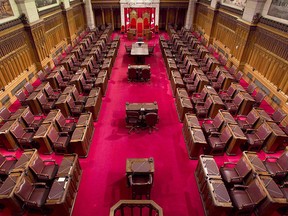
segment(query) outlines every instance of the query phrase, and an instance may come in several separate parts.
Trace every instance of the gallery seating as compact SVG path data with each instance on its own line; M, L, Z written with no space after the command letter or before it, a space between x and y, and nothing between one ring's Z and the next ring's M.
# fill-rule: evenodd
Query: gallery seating
M14 125L15 126L10 129L11 134L13 135L17 142L18 146L22 149L30 149L35 147L35 144L33 140L33 135L34 137L35 132L34 128L24 128L19 122L15 121Z
M223 181L229 186L231 186L235 184L243 184L246 178L251 171L251 167L249 167L242 157L237 163L228 162L224 162L224 164L225 165L221 166L220 171Z
M247 129L246 132L247 142L245 148L246 149L250 151L260 151L262 147L265 143L271 133L271 129L267 128L266 124L262 124L258 129Z
M277 158L278 157L269 156L265 158L264 163L264 164L274 180L278 183L282 183L285 179L288 173L288 150L287 150L283 152L282 155Z
M32 171L36 181L39 182L44 182L48 183L48 182L53 180L58 170L58 166L55 161L56 160L43 160L38 156L29 166L29 167ZM54 141L53 139L52 143Z
M15 191L15 195L19 198L25 208L29 210L34 209L43 210L42 208L45 203L46 200L49 192L49 187L44 183L37 182L35 183L30 182L27 177L23 177L19 183L19 184Z

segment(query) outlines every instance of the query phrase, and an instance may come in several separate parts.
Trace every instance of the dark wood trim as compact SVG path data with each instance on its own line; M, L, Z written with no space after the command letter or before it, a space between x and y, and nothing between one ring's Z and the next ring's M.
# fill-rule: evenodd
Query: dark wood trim
M287 33L288 31L288 25L283 23L278 22L274 20L269 19L264 17L261 17L259 21L261 23L269 26L279 30Z
M61 5L60 4L56 6L42 11L38 11L38 13L40 17L49 13L51 13L58 10L61 10Z
M71 2L70 0L70 5L73 6L79 3L83 3L83 1L81 0L75 0Z
M2 24L0 24L0 31L3 31L4 30L12 27L22 23L22 21L20 17L18 18L17 18L13 20L6 22Z
M207 5L211 5L211 1L209 0L200 0L197 2L202 3Z
M109 8L116 9L120 9L120 3L112 3L108 4L102 3L93 3L92 1L92 8L94 9Z
M242 9L238 9L231 7L225 5L219 4L219 9L222 9L229 12L234 14L238 16L242 16L244 11L244 9L240 10Z

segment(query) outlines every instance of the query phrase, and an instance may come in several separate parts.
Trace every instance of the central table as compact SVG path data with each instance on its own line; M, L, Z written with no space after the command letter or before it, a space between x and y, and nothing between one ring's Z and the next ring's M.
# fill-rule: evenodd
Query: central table
M148 56L149 55L148 44L144 43L140 43L138 42L137 44L137 42L133 44L132 43L131 56L135 56L135 63L138 64L145 64L145 56Z

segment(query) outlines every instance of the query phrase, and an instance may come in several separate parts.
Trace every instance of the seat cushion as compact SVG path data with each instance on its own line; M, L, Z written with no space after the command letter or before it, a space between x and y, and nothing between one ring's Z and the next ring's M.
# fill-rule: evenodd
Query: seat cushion
M214 149L221 149L225 147L225 144L222 144L222 141L217 137L211 137L208 139L210 146Z
M217 130L213 124L204 123L203 122L202 127L205 133L210 133L212 131L217 131Z
M278 172L279 172L283 171L279 165L277 164L279 163L266 161L265 164L265 165L267 169L270 174L274 175Z
M47 198L48 194L48 190L45 188L34 188L34 189L29 199L29 201L34 202L36 203L37 207L41 207L45 202Z
M225 168L221 168L220 171L222 177L225 182L230 183L240 183L242 182L242 178L239 178L239 176L235 169L234 168L230 168L226 167ZM238 179L233 179L233 178L237 178Z
M53 164L51 165L46 165L42 171L42 174L46 174L48 175L48 179L50 179L54 178L58 169L58 166ZM39 176L39 179L41 179L41 176Z
M252 203L252 202L249 197L247 193L245 192L247 191L241 190L232 190L230 194L231 199L234 206L238 209L242 209L243 205L246 205Z

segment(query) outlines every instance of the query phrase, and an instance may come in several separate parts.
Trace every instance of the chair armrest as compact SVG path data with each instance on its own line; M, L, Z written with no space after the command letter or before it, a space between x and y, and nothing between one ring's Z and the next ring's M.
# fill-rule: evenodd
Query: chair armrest
M35 132L35 129L32 127L28 127L23 129L25 130L23 131L30 132Z
M264 161L265 162L270 159L277 160L278 160L278 158L274 156L267 156Z
M234 166L238 163L230 162L224 162L223 166L221 167L225 167L229 165L234 165Z
M64 137L64 136L67 137L69 136L68 132L59 132L59 136ZM70 128L68 127L60 127L63 128Z
M230 190L241 189L246 189L249 187L245 185L234 185L234 187Z
M36 182L31 184L34 186L40 186L38 187L42 186L43 187L44 186L45 188L46 184L47 183L41 182Z
M67 117L66 120L72 120L73 122L77 122L76 118L72 117Z
M254 209L255 205L255 203L251 203L247 204L242 204L241 209L245 208L249 208Z
M47 159L42 161L45 163L46 162L50 162L56 164L56 161L52 159Z
M255 133L255 131L257 130L253 129L248 128L247 130L246 128L246 134L251 134Z
M208 121L213 121L213 119L211 118L204 118L203 121L203 123L206 123Z
M216 132L211 132L211 133L209 137L219 137L221 134L222 133Z

